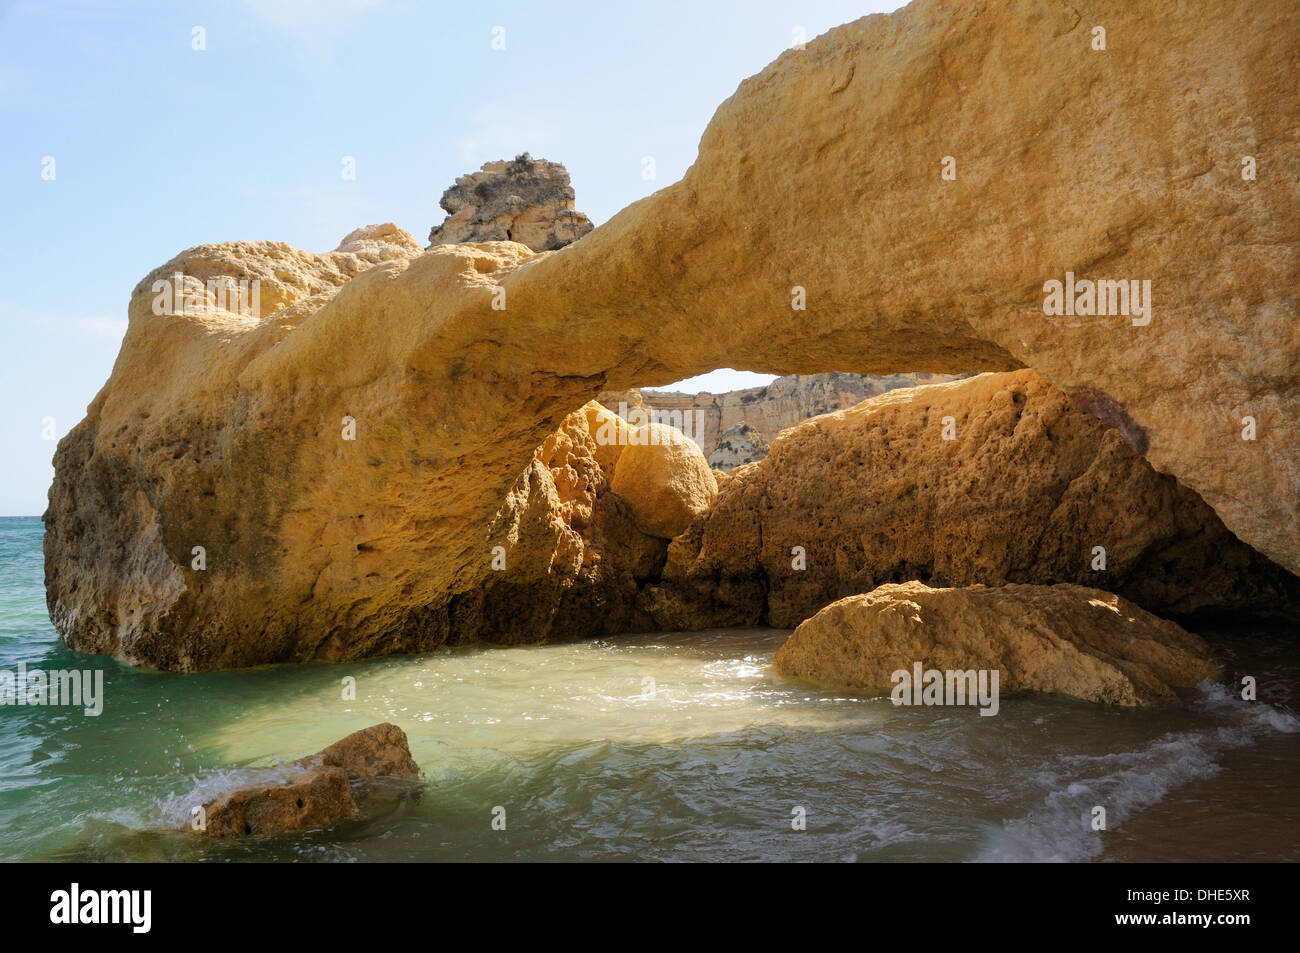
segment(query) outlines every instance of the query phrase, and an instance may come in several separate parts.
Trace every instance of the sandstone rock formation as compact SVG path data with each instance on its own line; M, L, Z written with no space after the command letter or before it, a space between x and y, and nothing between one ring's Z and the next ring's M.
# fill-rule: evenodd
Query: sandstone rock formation
M792 627L842 596L869 591L882 584L917 579L939 585L1069 582L1107 586L1150 610L1175 615L1211 609L1300 616L1300 580L1236 540L1199 496L1157 472L1112 428L1084 411L1032 371L1022 370L884 394L847 410L812 419L782 434L763 461L733 470L714 507L671 544L661 583L648 587L642 605L660 628L687 629L763 623ZM802 547L802 568L796 568L795 547ZM948 421L953 439L943 439Z
M575 241L593 229L592 224L586 215L575 210L575 195L568 172L561 164L531 157L525 152L512 160L485 163L479 172L459 177L443 194L439 205L450 214L442 225L434 227L429 234L430 247L450 243L473 243L491 241L517 241L537 252L558 249Z
M696 444L671 428L655 423L641 429L645 436L636 443L623 448L612 484L613 491L627 500L638 528L649 535L670 538L684 531L696 517L707 511L717 496L717 482L708 463Z
M342 770L350 780L384 777L415 779L419 777L419 768L411 756L408 739L402 729L390 723L383 723L353 733L313 755L300 759L296 764L305 768L336 768Z
M914 670L914 663L939 671L999 670L999 691L1031 691L1067 695L1085 700L1125 706L1143 705L1174 697L1176 689L1186 689L1218 676L1207 645L1199 638L1111 593L1076 585L933 588L914 582L882 586L870 593L838 600L801 624L777 652L772 663L778 672L830 687L890 692L892 672Z
M352 793L352 782L385 777L412 780L418 778L418 768L411 756L405 733L395 725L384 723L354 733L318 753L269 771L267 782L248 785L222 795L203 805L204 824L197 832L191 823L184 828L214 839L272 836L321 828L362 816Z
M716 498L716 478L695 445L660 424L638 429L593 401L567 417L536 452L532 464L514 486L489 530L488 546L500 546L500 563L480 587L453 597L446 613L446 640L454 645L479 641L508 644L570 639L651 628L652 619L636 607L639 593L646 583L658 579L667 555L668 538L683 529Z
M273 780L236 789L204 805L205 823L198 831L188 824L186 829L212 839L232 839L244 837L264 837L324 828L340 822L360 818L360 813L351 792L349 779L343 770L335 768L308 770L295 768L285 772Z
M1028 366L1117 429L1155 468L1201 496L1237 537L1293 572L1300 571L1300 325L1295 320L1300 273L1300 102L1286 82L1299 52L1291 5L1280 0L1101 2L1081 12L1067 5L918 0L902 10L835 28L749 78L718 110L684 179L634 204L569 249L535 255L516 242L439 245L417 256L402 241L374 241L386 258L346 278L375 252L313 256L273 243L236 243L191 250L155 273L268 274L284 307L254 320L154 311L147 281L132 296L129 327L111 379L58 449L46 523L46 583L52 618L71 646L176 669L425 650L452 637L451 602L479 591L492 569L489 530L537 448L571 412L602 391L666 384L722 366L783 374L1006 371ZM1045 282L1079 278L1151 280L1151 323L1120 315L1045 315ZM1090 23L1106 23L1110 47L1091 50ZM806 289L807 310L791 309L793 286ZM1258 160L1258 176L1243 179L1243 156ZM355 440L342 439L342 417L355 421ZM950 155L957 178L941 177Z
M769 444L755 428L746 423L734 425L719 435L717 445L707 458L711 467L728 471L743 464L754 462L764 457L769 449Z
M708 456L718 448L727 432L748 425L763 444L769 444L784 430L810 417L849 407L889 390L952 380L954 375L914 373L877 376L831 372L819 374L782 376L762 387L748 388L718 394L636 389L600 394L597 399L605 406L617 412L625 404L630 416L637 407L647 414L662 415L663 422L685 430Z

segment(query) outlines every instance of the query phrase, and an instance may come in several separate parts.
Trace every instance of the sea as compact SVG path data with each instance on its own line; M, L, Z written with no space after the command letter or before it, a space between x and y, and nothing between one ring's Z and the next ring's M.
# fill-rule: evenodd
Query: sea
M1296 628L1224 622L1193 628L1213 645L1225 677L1169 705L1134 711L1038 694L1003 695L996 717L981 717L977 707L895 707L887 698L824 690L778 676L769 664L787 630L745 629L628 635L529 647L445 649L422 655L196 674L157 672L67 650L50 623L45 602L40 518L0 518L0 673L28 669L103 672L102 710L97 716L75 706L0 706L0 861L694 861L959 862L1288 861L1300 860L1300 721L1294 713L1300 677ZM188 833L194 807L225 790L266 779L282 764L380 721L403 728L423 775L415 787L376 801L361 820L297 836L225 842ZM1240 697L1247 675L1255 681L1255 700Z

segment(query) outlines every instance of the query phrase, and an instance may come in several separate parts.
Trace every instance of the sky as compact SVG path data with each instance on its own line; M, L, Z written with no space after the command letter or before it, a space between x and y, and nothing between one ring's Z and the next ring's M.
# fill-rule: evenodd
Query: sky
M314 252L330 251L358 225L393 221L422 241L445 216L437 201L457 176L522 151L567 165L580 209L598 226L628 204L678 180L695 158L699 139L717 106L793 42L798 28L810 39L836 25L902 5L891 0L767 2L534 2L456 3L379 0L227 0L211 3L33 0L0 0L0 401L0 515L38 515L45 510L55 441L76 425L110 373L125 329L128 294L141 277L185 248L209 242L274 239ZM676 389L720 391L763 383L768 376L722 370L675 385ZM642 178L644 156L654 156L655 179ZM354 161L355 179L341 174L346 156Z

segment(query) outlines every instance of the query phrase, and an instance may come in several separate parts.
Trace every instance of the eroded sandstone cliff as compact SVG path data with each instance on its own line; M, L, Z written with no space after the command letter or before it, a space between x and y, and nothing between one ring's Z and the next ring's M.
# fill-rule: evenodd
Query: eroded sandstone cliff
M512 160L485 163L479 172L461 176L441 197L440 206L450 214L442 224L433 227L429 235L430 247L442 244L493 241L517 241L535 251L555 250L570 244L592 230L592 224L585 214L575 210L575 195L568 172L563 165L523 153Z
M744 464L754 462L765 457L769 449L769 444L755 428L748 424L736 424L719 434L718 443L708 456L708 461L712 467L727 471Z
M280 309L253 321L222 314L154 313L148 279L132 296L129 328L112 377L59 449L46 519L47 591L52 618L71 646L177 669L426 649L449 638L448 608L456 595L477 591L491 572L490 526L537 448L568 414L602 391L664 384L723 366L782 374L1006 371L1028 366L1119 431L1154 468L1200 496L1236 536L1292 572L1300 571L1300 325L1295 320L1300 273L1300 105L1288 78L1300 53L1291 4L1278 0L1086 5L919 0L902 10L836 28L749 78L717 111L683 180L637 202L572 246L540 255L515 242L439 245L420 255L403 237L374 239L363 252L314 257L276 243L237 243L191 249L156 272L273 276ZM1044 283L1067 277L1152 281L1150 323L1115 314L1045 315ZM1109 49L1090 48L1089 25L1106 23ZM1243 156L1258 158L1258 177L1243 178ZM791 308L791 288L806 290L806 311Z
M658 627L675 630L764 623L791 628L836 599L889 583L916 579L940 586L1077 583L1117 591L1153 612L1177 615L1213 610L1293 617L1300 612L1300 580L1236 539L1199 496L1153 469L1121 436L1030 370L1025 370L888 393L847 410L811 419L781 435L765 459L732 471L714 506L671 544L661 583L647 587L643 605Z
M433 623L441 638L451 644L479 642L509 644L572 639L653 628L653 620L637 606L640 589L661 576L669 541L712 505L718 486L699 448L680 434L654 424L637 431L594 401L568 416L537 450L529 467L516 483L489 529L493 568L481 586L455 596Z
M740 428L750 427L759 440L745 439L755 450L771 443L782 431L808 418L855 405L868 398L891 390L950 380L952 375L913 373L878 376L831 372L811 375L787 375L761 387L747 388L716 394L640 389L599 394L598 401L616 411L625 404L630 415L639 407L646 413L664 414L671 425L685 427L706 456L714 453L727 433L733 431L733 439L741 434Z

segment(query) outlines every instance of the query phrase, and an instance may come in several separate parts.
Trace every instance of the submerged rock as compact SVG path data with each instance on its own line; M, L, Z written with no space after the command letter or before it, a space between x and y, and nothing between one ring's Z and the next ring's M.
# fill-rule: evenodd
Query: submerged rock
M360 817L347 774L339 768L293 769L279 781L247 786L225 794L204 805L205 825L195 833L214 839L273 836L322 828Z
M1218 675L1207 645L1199 638L1113 594L1079 585L931 588L919 582L885 585L869 593L838 600L801 624L777 652L772 663L779 673L836 688L890 692L895 671L912 673L918 662L925 670L998 670L1000 691L1035 691L1124 706L1139 706L1174 697L1176 689L1187 689Z
M315 754L294 762L304 768L340 769L352 780L385 777L416 779L420 772L410 753L408 740L403 730L390 723L383 723L355 732Z
M265 783L248 785L222 795L203 805L204 824L195 832L214 839L273 836L321 828L362 816L353 795L352 783L382 778L417 779L419 770L411 756L405 732L387 722L354 733L319 752L272 771L274 778ZM193 824L187 824L185 830L194 830Z

